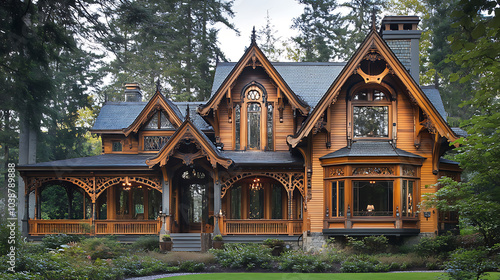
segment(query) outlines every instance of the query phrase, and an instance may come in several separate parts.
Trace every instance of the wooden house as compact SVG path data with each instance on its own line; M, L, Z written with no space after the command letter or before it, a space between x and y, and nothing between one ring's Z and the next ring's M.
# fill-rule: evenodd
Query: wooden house
M380 31L372 30L347 63L270 62L259 48L254 39L238 62L217 64L211 98L204 102L172 102L161 93L160 86L149 102L141 102L141 93L137 84L126 84L126 102L104 104L91 132L102 136L102 155L27 165L18 167L26 184L26 231L31 236L63 232L68 233L135 235L170 233L174 236L195 236L198 240L203 233L222 234L225 240L251 240L273 236L323 240L328 237L350 235L416 236L420 234L434 234L454 226L456 219L451 213L438 213L434 209L422 211L418 208L422 194L437 190L433 186L440 176L447 175L460 180L460 170L457 164L442 158L459 131L449 126L439 92L435 88L419 86L418 41L421 33L417 29L418 17L384 17ZM40 198L46 185L56 184L81 192L85 199L83 219L49 220L41 219Z

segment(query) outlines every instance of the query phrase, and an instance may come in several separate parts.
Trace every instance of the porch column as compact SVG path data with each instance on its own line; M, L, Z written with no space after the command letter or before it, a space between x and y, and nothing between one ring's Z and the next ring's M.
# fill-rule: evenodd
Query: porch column
M291 191L287 191L288 197L288 220L291 220L293 218L292 214L293 209L292 205L293 199L293 192Z
M160 234L168 234L170 230L170 224L166 224L170 222L169 214L170 216L170 188L168 179L162 178L162 212L163 214L161 216L163 225L160 230Z
M219 180L215 180L214 185L214 231L214 235L219 235L221 234L219 226L219 217L221 210L221 184Z

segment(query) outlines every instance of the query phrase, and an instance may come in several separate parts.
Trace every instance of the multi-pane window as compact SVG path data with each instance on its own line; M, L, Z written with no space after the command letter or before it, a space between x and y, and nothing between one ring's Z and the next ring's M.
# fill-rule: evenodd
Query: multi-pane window
M274 184L272 184L272 209L271 218L274 219L282 219L282 187L278 185Z
M412 180L403 180L402 193L402 207L401 212L403 217L413 217L415 213L414 196L414 181Z
M260 189L250 189L250 199L249 208L250 206L249 217L251 219L262 219L264 215L264 191L261 187Z
M235 149L238 150L240 149L240 128L241 116L241 112L240 105L236 105L235 108Z
M345 192L344 181L335 181L331 182L331 202L330 216L333 217L340 217L344 216L344 204Z
M368 90L362 90L354 94L352 98L353 137L365 137L384 138L389 137L389 108L390 102L385 93L381 91L372 89Z
M144 150L147 151L159 151L168 140L171 137L167 136L144 136Z
M260 127L261 107L259 103L248 103L247 113L248 133L247 141L249 149L260 149L260 133L261 129Z
M267 147L269 150L273 150L274 149L273 134L273 106L272 104L268 104L267 109Z
M230 198L230 218L233 219L241 219L241 196L242 188L240 184L239 186L231 187Z
M113 152L122 151L122 142L120 141L112 141L112 150Z
M150 120L146 126L146 129L174 129L174 127L170 121L167 118L164 112L158 111L156 111L153 115Z
M393 181L353 181L353 216L393 216Z

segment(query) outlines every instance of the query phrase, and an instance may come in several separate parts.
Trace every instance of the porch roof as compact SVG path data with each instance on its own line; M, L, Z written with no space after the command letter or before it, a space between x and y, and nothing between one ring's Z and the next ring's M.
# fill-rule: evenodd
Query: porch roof
M145 169L150 170L145 161L155 155L151 154L103 154L101 155L69 159L38 163L34 164L18 166L18 170L22 171L37 170L50 170L57 169L62 170L89 169L100 168L104 169L109 168L128 168Z
M303 158L292 155L289 151L222 151L221 153L224 157L232 159L235 165L246 166L266 166L266 167L279 165L279 167L303 167L304 163Z
M320 160L324 159L344 157L371 157L369 156L384 157L392 156L401 157L407 157L424 159L424 157L396 148L392 144L387 141L358 141L352 143L351 148L345 147L321 157Z

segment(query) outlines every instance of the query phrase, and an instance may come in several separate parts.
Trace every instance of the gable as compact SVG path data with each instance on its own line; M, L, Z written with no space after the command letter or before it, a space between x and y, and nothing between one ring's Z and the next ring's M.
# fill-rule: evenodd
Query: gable
M181 159L186 166L192 164L195 159L202 158L206 158L215 169L218 164L226 168L228 168L233 162L231 159L224 157L206 135L198 129L196 127L191 121L189 115L187 115L185 120L168 141L153 158L147 160L146 164L151 168L157 164L161 166L165 166L171 156L176 157ZM187 143L194 142L199 150L196 154L184 154L178 151L178 146L182 143Z
M217 110L218 105L222 100L230 91L233 85L236 80L246 67L262 67L270 78L283 93L294 108L297 108L303 115L307 115L309 112L309 105L293 92L289 86L270 62L258 47L254 41L252 41L251 45L246 51L242 58L229 70L230 65L227 67L217 67L216 73L212 90L212 95L206 104L199 107L198 111L200 115L207 116L211 110Z
M287 138L287 142L293 147L297 146L299 142L311 132L325 110L332 104L336 102L342 88L351 75L359 74L366 83L371 83L376 84L382 82L384 77L391 74L400 79L400 80L408 90L408 94L412 100L416 103L429 118L439 134L445 137L450 141L455 141L457 137L445 121L445 117L444 106L442 112L439 112L424 92L414 80L377 32L372 30L358 49L329 88L296 134ZM371 76L366 74L360 70L359 65L371 51L375 51L387 64L386 70L382 73L376 76ZM434 91L430 90L427 93L434 98L437 104L438 101Z

